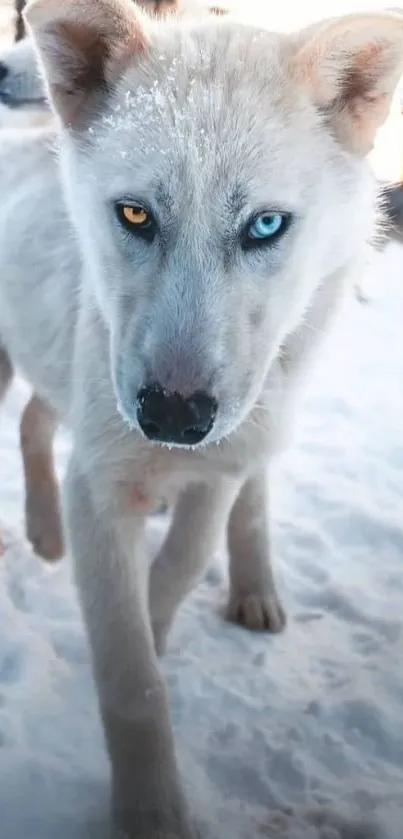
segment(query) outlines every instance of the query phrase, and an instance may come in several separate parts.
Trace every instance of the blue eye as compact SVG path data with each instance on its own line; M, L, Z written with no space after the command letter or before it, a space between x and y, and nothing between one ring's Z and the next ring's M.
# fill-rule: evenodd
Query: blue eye
M269 244L275 241L287 229L290 218L288 214L275 212L271 213L263 213L255 218L249 225L246 230L246 234L244 243L247 247L252 245Z

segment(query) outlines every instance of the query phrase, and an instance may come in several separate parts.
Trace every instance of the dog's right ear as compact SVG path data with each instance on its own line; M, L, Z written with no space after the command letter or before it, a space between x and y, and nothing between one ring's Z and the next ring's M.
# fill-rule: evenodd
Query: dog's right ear
M80 123L95 109L100 99L117 80L128 65L146 52L148 44L146 15L130 0L62 0L32 0L27 6L24 14L27 25L32 35L43 71L51 104L65 125Z

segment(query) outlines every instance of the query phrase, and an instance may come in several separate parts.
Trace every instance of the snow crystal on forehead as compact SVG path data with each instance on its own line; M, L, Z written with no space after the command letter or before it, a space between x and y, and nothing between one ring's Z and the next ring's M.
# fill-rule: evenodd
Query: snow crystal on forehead
M88 128L91 139L101 150L109 148L112 142L116 150L116 135L119 135L119 146L127 145L126 150L120 152L122 157L140 153L146 156L157 152L165 156L168 145L171 150L183 148L199 157L205 156L212 146L208 133L201 124L203 113L208 113L211 100L211 92L207 87L198 85L195 77L184 79L179 60L174 58L167 67L163 80L155 79L148 87L140 83L137 88L118 94L119 98L100 119L97 125ZM164 56L159 56L160 61L166 60Z

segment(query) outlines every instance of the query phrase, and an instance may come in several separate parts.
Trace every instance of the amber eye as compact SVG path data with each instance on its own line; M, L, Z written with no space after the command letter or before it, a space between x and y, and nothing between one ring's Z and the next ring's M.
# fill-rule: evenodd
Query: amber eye
M130 204L122 202L117 202L116 209L118 218L121 224L129 231L140 236L147 241L152 241L155 235L155 223L152 214L143 206L135 204Z
M139 206L132 206L128 205L122 207L122 212L125 219L129 224L138 225L142 225L149 220L149 215L145 209Z

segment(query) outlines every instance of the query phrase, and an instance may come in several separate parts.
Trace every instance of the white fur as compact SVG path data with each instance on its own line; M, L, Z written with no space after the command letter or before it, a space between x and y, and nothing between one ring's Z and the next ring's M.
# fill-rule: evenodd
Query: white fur
M113 777L113 801L117 822L130 839L187 839L193 834L178 777L164 687L157 660L178 605L195 583L227 527L230 558L229 616L250 628L280 630L285 618L273 583L268 530L267 463L283 447L298 386L362 258L374 226L375 188L363 152L381 119L378 102L391 95L401 67L403 27L393 16L358 16L290 38L228 20L189 19L159 23L138 15L126 0L102 0L96 7L88 0L37 0L27 14L60 125L58 131L2 136L0 150L0 344L1 391L11 379L10 358L30 380L43 407L30 408L23 441L30 476L47 474L55 414L70 424L75 442L64 490L65 531L74 559L80 596L87 625ZM188 392L211 387L218 404L217 420L204 444L191 449L162 447L143 438L136 421L135 396L149 370L167 389ZM240 226L257 210L280 208L294 213L294 222L275 248L247 254L237 238ZM129 195L155 206L163 236L151 246L123 236L114 216L113 201ZM172 527L149 576L144 547L145 518L160 496L177 498ZM75 50L75 23L85 44L86 25L110 41L103 67L90 65L99 58ZM372 106L362 114L361 88L342 90L347 68L352 67L371 83ZM381 34L382 59L375 68L363 59ZM94 72L103 74L107 90L94 91ZM76 85L78 70L89 69L93 74ZM47 434L40 434L42 410L47 416ZM72 38L65 40L65 19L72 25ZM45 491L48 505L57 506L57 498Z

